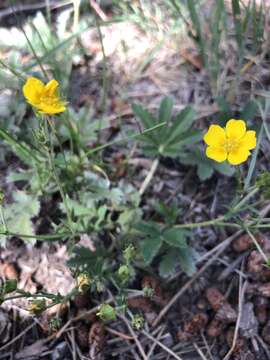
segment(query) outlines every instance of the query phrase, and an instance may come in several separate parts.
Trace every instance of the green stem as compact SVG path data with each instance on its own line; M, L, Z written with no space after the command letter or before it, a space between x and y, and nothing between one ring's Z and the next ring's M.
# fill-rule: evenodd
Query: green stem
M136 139L143 135L148 133L161 127L166 125L167 124L165 121L154 126L139 133L137 133L128 137L115 140L102 145L98 146L93 149L89 150L85 155L86 157L106 148L113 145L127 141L128 141L131 139Z
M0 232L0 235L11 236L9 237L26 238L34 238L38 240L55 240L64 238L68 236L73 236L71 237L79 236L83 233L66 232L66 233L55 234L33 235L25 234L15 233L8 231L4 231L6 232Z
M0 63L2 66L4 68L11 72L12 74L20 80L26 81L25 80L25 78L16 71L13 68L6 64L0 59Z
M49 162L55 181L57 185L63 202L66 212L70 231L73 233L72 220L72 218L70 210L68 206L66 196L64 192L63 188L57 174L54 162L53 155L54 151L53 146L53 142L52 137L49 131L48 126L47 119L43 119L45 120L45 128L46 134L48 138L50 146L50 149L47 149L48 158Z

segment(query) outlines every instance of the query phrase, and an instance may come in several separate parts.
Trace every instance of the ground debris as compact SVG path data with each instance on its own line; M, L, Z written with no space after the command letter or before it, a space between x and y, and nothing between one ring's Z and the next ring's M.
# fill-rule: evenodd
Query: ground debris
M253 241L252 240L252 239L248 234L244 234L239 237L235 239L232 243L232 247L234 251L240 253L240 252L244 252L251 249L255 246ZM256 234L255 237L258 243L263 247L265 243L265 239L263 235L261 234Z
M241 319L240 320L239 329L242 336L246 338L250 338L256 336L258 333L258 321L254 313L254 307L253 303L249 302L243 304L242 313Z
M199 333L199 331L204 329L205 328L208 321L208 316L204 313L199 313L194 315L191 319L184 324L183 329L178 331L177 336L180 341L186 341L190 339L195 335Z
M95 359L96 357L95 356L101 352L104 347L105 343L105 329L104 324L99 321L95 321L92 325L90 329L88 339L90 350L89 349L89 354L91 359Z

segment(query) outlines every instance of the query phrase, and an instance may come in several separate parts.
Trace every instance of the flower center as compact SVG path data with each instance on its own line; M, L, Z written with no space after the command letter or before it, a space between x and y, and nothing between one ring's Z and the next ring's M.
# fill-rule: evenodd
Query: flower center
M224 147L228 153L231 152L236 151L240 146L240 144L238 140L233 139L229 139L227 138L223 146L224 146Z
M58 100L57 97L53 96L44 95L46 96L42 96L40 99L40 102L49 106L53 106L57 104Z

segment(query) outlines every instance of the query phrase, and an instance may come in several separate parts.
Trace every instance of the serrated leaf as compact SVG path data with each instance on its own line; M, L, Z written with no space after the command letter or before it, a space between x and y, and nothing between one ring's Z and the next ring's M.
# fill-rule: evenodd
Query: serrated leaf
M179 248L178 251L178 256L180 263L180 265L182 269L187 275L192 276L196 271L196 266L194 257L193 252L191 248L187 247L188 248Z
M139 245L141 254L146 264L146 265L150 265L155 256L157 255L162 244L162 239L160 236L156 236L154 237L148 237L147 239L143 240L140 241Z
M170 97L167 97L163 98L160 104L159 113L159 122L167 122L171 119L173 104L173 99Z
M97 247L96 251L92 251L88 248L81 246L77 246L73 249L71 258L66 262L67 266L71 268L78 268L81 270L86 270L94 276L100 276L106 266L106 257L105 259L106 252L101 249Z
M172 229L168 229L163 232L163 238L165 242L169 245L174 247L183 248L187 247L186 236L187 238L188 232L188 231L184 229L182 229L170 228Z
M173 275L175 272L177 265L179 265L179 259L175 253L175 250L170 250L163 256L161 261L159 265L159 272L160 276L164 277L168 277L169 275Z
M160 234L160 229L158 225L158 224L155 223L150 221L147 222L143 221L134 225L134 229L140 232L145 235L153 237L154 236L159 236Z

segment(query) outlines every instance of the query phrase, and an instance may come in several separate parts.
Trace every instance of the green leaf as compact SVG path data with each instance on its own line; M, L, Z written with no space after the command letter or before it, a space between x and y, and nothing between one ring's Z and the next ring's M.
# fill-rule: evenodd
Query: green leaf
M156 236L154 237L148 238L144 240L141 240L139 244L141 254L146 264L146 265L150 265L155 256L157 255L162 244L162 239L160 236Z
M172 126L168 129L166 139L165 145L177 143L182 133L186 132L192 125L195 119L195 112L193 108L189 106L188 106L179 113L177 114L175 118Z
M8 231L13 233L22 234L33 236L33 238L21 238L25 241L34 243L36 241L35 236L34 227L32 222L32 218L37 216L40 210L40 204L37 198L26 193L22 191L18 191L13 193L13 200L14 202L10 204L6 204L3 210L6 223ZM6 237L1 235L0 240L5 241Z
M171 119L173 104L173 99L170 97L165 97L161 102L159 110L159 122L167 122Z
M235 170L236 169L232 166L230 166L227 162L219 163L215 162L214 164L214 168L220 173L224 175L231 176L234 174Z
M164 241L169 245L175 247L182 248L186 248L187 246L186 237L187 237L189 233L187 230L183 229L181 229L172 228L164 231L163 236Z
M143 221L134 225L134 229L148 236L152 236L151 237L160 235L160 229L159 225L154 222L149 221L147 222Z
M147 129L153 127L157 124L157 121L155 117L149 112L139 104L132 104L132 109L134 113L142 122L146 130Z
M171 249L163 256L161 261L159 265L159 272L160 276L164 277L168 277L170 275L174 274L177 266L179 265L179 259L176 254L175 251L176 250Z
M213 175L214 171L213 167L211 165L204 163L200 163L202 164L198 164L198 166L197 173L201 181L204 181L208 179Z
M197 167L197 173L201 181L203 181L209 178L213 175L214 170L215 170L224 175L231 176L234 174L234 168L230 166L227 162L219 163L207 158L205 154L200 151L199 149L196 149L192 151L181 155L180 160L183 164L192 165L198 166Z
M187 275L191 276L196 272L196 268L193 250L192 249L187 247L188 248L179 248L178 251L178 256L180 263L180 265L182 269Z
M31 164L31 161L38 161L35 150L27 145L21 142L20 142L3 129L0 128L0 138L1 138L12 147L17 156L24 162L28 165Z

